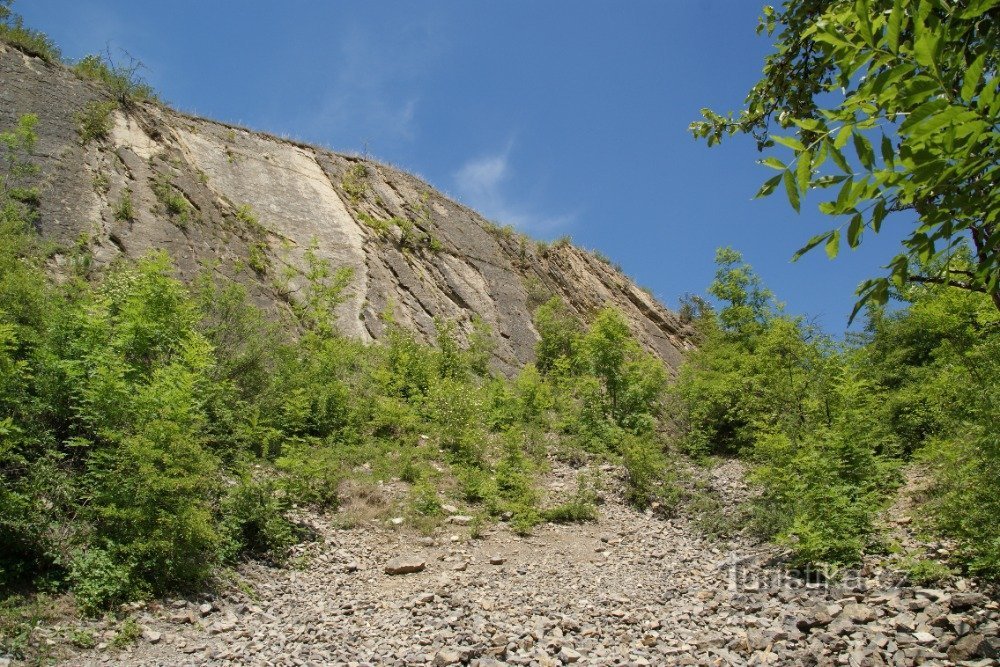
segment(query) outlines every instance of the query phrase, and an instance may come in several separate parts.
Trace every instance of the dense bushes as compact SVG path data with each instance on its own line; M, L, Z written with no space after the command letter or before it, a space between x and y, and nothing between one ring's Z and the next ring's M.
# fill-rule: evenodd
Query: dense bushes
M892 481L868 439L871 434L861 427L853 434L845 433L841 426L855 426L870 420L853 400L849 366L844 352L823 334L800 319L785 315L738 253L726 248L718 252L719 270L709 292L724 305L718 312L706 311L699 323L704 344L687 360L675 388L683 446L695 456L741 454L754 463L753 478L763 488L754 510L755 525L763 534L789 546L797 564L851 562L862 552L872 525L873 516Z
M906 313L882 316L877 321L871 363L884 370L890 389L881 416L901 440L892 444L907 456L912 450L916 459L926 466L932 481L927 502L929 525L958 542L957 561L975 573L995 579L1000 576L1000 446L997 425L1000 421L1000 318L987 296L937 288L920 288L907 295L912 304ZM906 356L916 363L900 362Z
M962 542L962 560L975 571L994 576L1000 574L1000 532L995 529L998 453L995 434L998 344L997 315L986 297L938 286L911 287L897 295L905 307L890 312L870 309L866 331L838 344L802 320L785 315L737 253L724 248L718 254L719 270L710 291L721 303L720 312L704 311L698 324L704 344L688 358L673 392L683 447L696 456L741 454L753 463L753 477L763 491L754 506L755 525L765 534L788 546L797 564L854 562L870 542L876 541L874 517L896 485L899 468L915 455L930 465L936 481L928 508L938 530Z

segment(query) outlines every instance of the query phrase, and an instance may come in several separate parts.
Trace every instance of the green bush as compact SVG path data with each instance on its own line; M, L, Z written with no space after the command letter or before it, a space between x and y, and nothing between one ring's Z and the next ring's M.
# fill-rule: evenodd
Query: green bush
M193 207L186 197L173 185L168 177L160 175L155 179L152 185L153 193L162 205L164 211L175 219L181 228L185 228L192 220Z
M87 145L91 140L107 138L114 126L113 115L118 106L116 101L98 102L94 101L89 103L77 117L78 131L82 144Z
M130 222L134 220L136 214L132 196L133 194L130 188L124 188L113 208L113 213L116 220L122 222Z
M929 507L933 524L946 535L959 543L958 561L974 573L992 579L1000 579L1000 526L995 518L1000 515L1000 438L996 426L1000 418L1000 336L996 328L997 316L988 311L988 305L983 298L983 315L995 323L985 339L959 354L945 355L940 381L933 389L953 408L946 431L929 439L918 458L929 466L935 481L930 493Z
M440 516L442 513L442 506L437 494L436 487L425 481L416 484L412 487L411 492L410 504L414 511L419 514L425 516Z
M835 434L818 434L808 440L794 443L782 433L758 439L754 460L759 461L752 478L763 486L763 493L757 504L754 518L759 532L791 548L795 565L852 563L863 553L875 513L882 505L876 484L882 481L879 467L862 445L840 441Z
M946 565L938 561L930 559L913 559L904 563L907 580L914 586L925 587L934 586L953 577L956 573Z
M622 315L613 309L606 309L600 312L582 340L588 367L601 384L601 401L605 416L617 425L634 433L650 432L656 420L660 398L666 386L666 371L661 361L642 351L638 344L632 336Z
M703 310L699 318L701 347L689 356L671 393L672 403L679 408L675 422L682 448L696 457L742 455L754 465L752 478L761 489L752 509L754 526L760 533L787 546L796 565L850 563L860 558L873 530L873 517L894 487L898 467L891 454L890 439L879 413L886 398L874 395L874 383L862 373L861 351L839 346L800 318L788 317L774 304L772 296L737 252L725 248L718 253L719 270L709 292L722 301L721 311Z
M710 292L722 302L719 312L703 308L699 320L701 347L689 355L671 394L681 446L696 456L741 454L752 459L753 479L762 491L753 506L754 525L761 533L787 546L796 565L855 562L877 539L873 517L888 501L907 465L919 465L932 475L932 487L921 508L930 528L960 544L954 560L967 571L985 577L1000 577L1000 532L996 527L1000 441L994 436L999 413L1000 350L997 309L986 296L936 285L900 287L896 296L903 306L890 312L870 307L865 330L838 344L800 319L784 314L738 254L728 249L719 252L719 270ZM959 266L969 251L958 248L951 260Z
M341 187L351 200L356 203L366 194L368 187L366 180L369 174L367 166L361 162L355 162L346 170L341 181Z
M242 478L227 489L220 505L221 531L223 538L223 559L231 562L243 555L249 555L269 558L277 562L283 562L287 551L297 540L295 528L284 516L287 509L286 494L282 493L274 479L254 480L250 474L244 474Z
M111 642L112 646L117 649L123 649L138 641L142 634L142 628L134 618L129 617L122 622Z
M545 521L556 523L579 523L597 520L598 516L597 506L598 500L597 492L586 483L585 478L581 477L579 486L575 494L568 501L542 511L541 518Z
M85 615L97 615L104 610L131 598L134 593L130 579L131 574L128 568L115 562L107 552L97 547L77 554L71 563L70 574L76 604Z
M485 431L483 420L484 406L478 391L466 383L450 378L442 378L433 383L428 392L424 412L426 418L435 425L439 435L441 445L455 461L474 464L480 461Z
M270 261L267 255L267 245L261 242L254 242L249 245L247 263L253 271L259 275L263 275L267 273L270 265Z
M564 301L558 297L552 297L534 312L534 325L540 337L536 347L536 366L541 373L548 374L561 368L571 372L579 369L575 367L579 360L583 330L578 320L569 311Z
M49 63L60 63L62 58L61 53L55 42L42 32L29 28L24 25L22 17L13 13L9 7L12 0L4 0L0 5L0 39L20 50L30 55L39 57Z
M641 509L649 507L654 503L658 503L660 511L669 513L675 509L680 497L680 488L677 483L675 474L661 449L650 438L625 435L620 448L626 473L626 500L631 504Z
M134 108L137 104L148 101L157 101L153 88L143 81L139 73L143 65L130 57L128 64L116 63L109 54L104 56L98 55L87 55L73 66L73 71L82 78L95 81L103 85L108 91L115 103L127 111Z

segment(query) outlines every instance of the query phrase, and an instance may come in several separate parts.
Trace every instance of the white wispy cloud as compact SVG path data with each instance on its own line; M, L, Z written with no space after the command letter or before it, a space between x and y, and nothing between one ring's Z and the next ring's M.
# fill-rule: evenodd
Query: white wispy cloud
M367 28L355 26L343 37L339 45L339 59L330 72L322 102L301 124L311 133L329 136L336 144L361 145L370 142L383 142L414 139L416 134L415 118L419 109L421 80L444 51L439 26L430 20L410 26L395 35L372 34ZM393 48L385 48L385 43L391 43Z
M510 224L523 231L546 233L569 225L576 219L576 214L549 215L530 210L531 206L523 199L519 200L511 195L506 185L510 177L510 156L514 144L511 140L502 150L494 154L483 155L468 160L455 172L453 178L457 192L469 205L501 224Z

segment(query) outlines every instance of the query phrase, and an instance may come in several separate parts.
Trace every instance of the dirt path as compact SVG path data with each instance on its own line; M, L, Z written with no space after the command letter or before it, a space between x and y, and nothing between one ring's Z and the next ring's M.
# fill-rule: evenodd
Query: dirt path
M783 579L771 562L777 551L739 538L726 545L708 542L683 518L666 520L629 509L612 497L602 506L599 523L539 527L531 537L519 538L502 526L487 530L479 539L470 539L464 526L447 526L432 538L386 529L337 530L322 516L309 519L321 538L298 549L297 566L280 570L252 564L242 569L243 584L214 599L165 601L144 607L136 613L145 634L135 645L117 654L97 649L77 653L66 664L184 665L469 664L561 665L570 663L600 665L834 665L995 664L988 656L997 646L997 606L962 581L948 591L892 587L874 565L866 578L832 588ZM744 494L738 464L727 464L711 476L722 494ZM392 576L383 571L388 560L399 555L425 562L422 572ZM572 471L561 471L552 484L570 486Z

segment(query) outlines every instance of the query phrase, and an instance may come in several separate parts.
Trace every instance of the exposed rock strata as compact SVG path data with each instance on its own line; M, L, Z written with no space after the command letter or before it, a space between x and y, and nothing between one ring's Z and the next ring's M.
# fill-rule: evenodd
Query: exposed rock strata
M391 309L396 321L432 340L435 317L458 320L460 336L471 332L473 313L489 323L496 342L495 365L508 374L532 359L537 334L531 324L530 310L547 294L561 295L584 320L604 304L621 309L644 345L675 369L691 335L689 329L672 313L618 271L589 252L567 245L544 246L503 230L414 177L388 166L146 104L128 115L116 112L110 136L81 145L76 118L87 104L107 96L100 86L81 80L65 67L50 65L0 44L0 128L10 128L21 114L34 113L40 117L37 157L44 174L39 225L44 235L67 246L85 240L100 267L123 255L137 258L151 249L169 250L186 280L205 267L245 282L257 303L271 309L284 308L301 293L308 249L334 267L349 267L353 272L349 296L337 313L341 331L363 340L377 339L385 332L381 315ZM153 189L165 181L191 205L189 219L169 214ZM133 220L116 220L114 206L129 191L136 211ZM246 205L260 225L249 224L236 213Z

